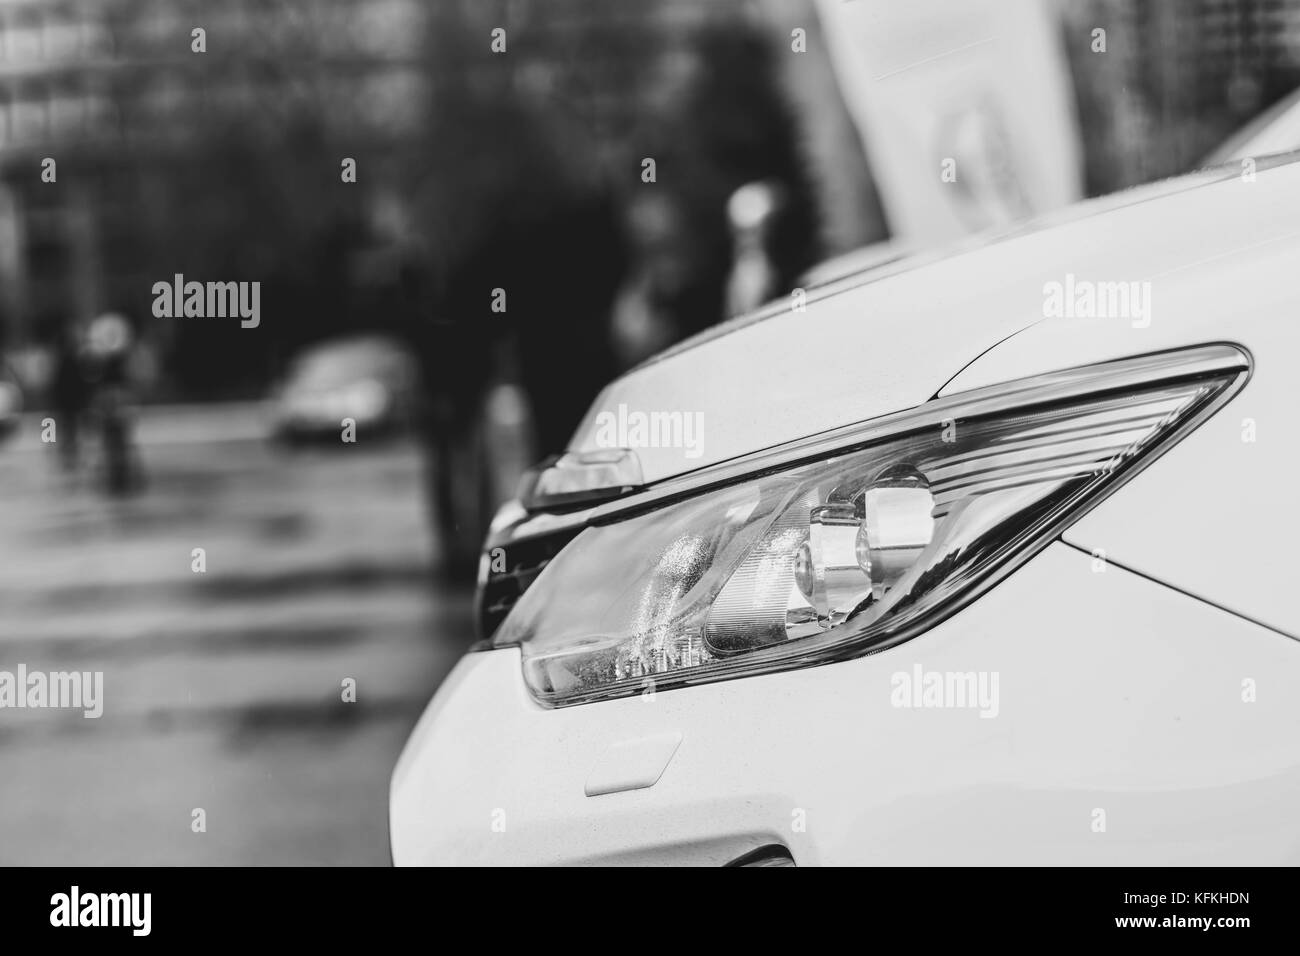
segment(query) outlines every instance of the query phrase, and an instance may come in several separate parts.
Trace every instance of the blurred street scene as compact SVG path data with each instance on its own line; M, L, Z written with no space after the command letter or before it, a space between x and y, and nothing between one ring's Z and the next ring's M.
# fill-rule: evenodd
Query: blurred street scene
M66 710L4 710L0 729L6 783L0 787L0 862L7 864L386 864L386 786L399 747L436 684L467 645L471 630L466 593L432 585L419 453L409 441L347 455L277 450L265 442L265 409L251 404L150 409L139 423L140 451L151 479L147 494L106 504L96 488L68 481L40 441L21 439L0 454L0 608L0 659L5 669L103 671L103 716L94 720ZM206 832L191 831L193 809L206 812ZM207 571L195 573L193 550L202 547ZM355 702L344 702L343 681L355 680Z
M471 591L482 534L529 465L559 451L604 383L663 349L804 286L1197 166L1232 132L1300 87L1300 0L910 0L19 0L0 0L0 672L18 667L105 672L105 715L0 709L0 863L384 863L387 778L406 732L474 633Z

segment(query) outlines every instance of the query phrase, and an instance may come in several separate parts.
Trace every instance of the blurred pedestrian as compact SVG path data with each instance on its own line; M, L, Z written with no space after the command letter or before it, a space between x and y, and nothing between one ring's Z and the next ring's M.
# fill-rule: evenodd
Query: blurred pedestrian
M83 346L76 323L68 322L61 328L55 346L54 366L52 386L58 432L57 445L62 466L66 472L74 473L78 466L81 429L90 396L90 386L82 352Z
M92 400L93 414L101 432L105 488L111 495L125 495L137 489L142 483L142 474L136 462L131 436L133 407L131 363L135 335L125 317L115 313L107 313L94 319L87 330L87 352L90 362L94 387Z
M624 214L625 241L629 259L627 272L613 302L610 321L611 347L622 371L634 366L684 337L684 329L716 319L705 292L705 317L692 322L688 313L701 309L699 275L692 258L693 249L686 219L677 199L667 190L639 191L629 196Z
M784 189L776 180L747 183L736 190L728 200L727 215L732 237L733 262L727 285L726 314L731 317L751 311L772 299L777 292L781 278L780 271L774 260L771 243L774 226L785 206Z

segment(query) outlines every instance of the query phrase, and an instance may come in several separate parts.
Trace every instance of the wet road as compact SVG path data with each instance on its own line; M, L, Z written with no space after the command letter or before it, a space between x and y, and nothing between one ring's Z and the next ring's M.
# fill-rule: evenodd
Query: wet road
M469 595L433 586L419 453L409 445L358 444L292 452L268 444L259 408L229 405L152 411L138 428L149 486L133 500L109 502L91 485L92 460L75 480L59 472L52 447L41 445L36 420L0 447L0 671L103 671L103 717L87 720L80 710L0 708L0 864L386 864L386 783L401 744L429 696L471 638ZM345 702L344 683L355 680L356 702ZM194 571L196 548L203 548L206 571ZM207 829L195 833L197 809Z

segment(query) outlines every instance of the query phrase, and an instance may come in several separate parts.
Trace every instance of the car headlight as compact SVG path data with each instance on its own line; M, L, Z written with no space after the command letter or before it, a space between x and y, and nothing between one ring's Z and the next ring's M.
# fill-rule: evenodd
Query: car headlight
M920 633L983 592L1055 537L1078 516L1227 400L1249 373L1249 358L1233 346L1211 346L1080 369L927 403L913 411L734 463L592 518L521 596L495 635L494 645L520 645L527 686L542 703L563 705L785 669L874 652Z

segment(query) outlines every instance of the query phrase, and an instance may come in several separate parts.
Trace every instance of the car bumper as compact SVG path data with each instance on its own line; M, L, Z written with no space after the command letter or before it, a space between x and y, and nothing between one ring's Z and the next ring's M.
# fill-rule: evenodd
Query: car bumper
M1300 643L1057 542L977 602L925 634L881 653L832 665L553 710L538 706L522 682L517 648L469 654L452 672L423 715L395 769L389 798L393 861L406 864L726 864L762 846L786 846L797 864L1279 864L1300 862L1300 746ZM932 675L974 675L988 692L983 699L925 698L906 684Z

